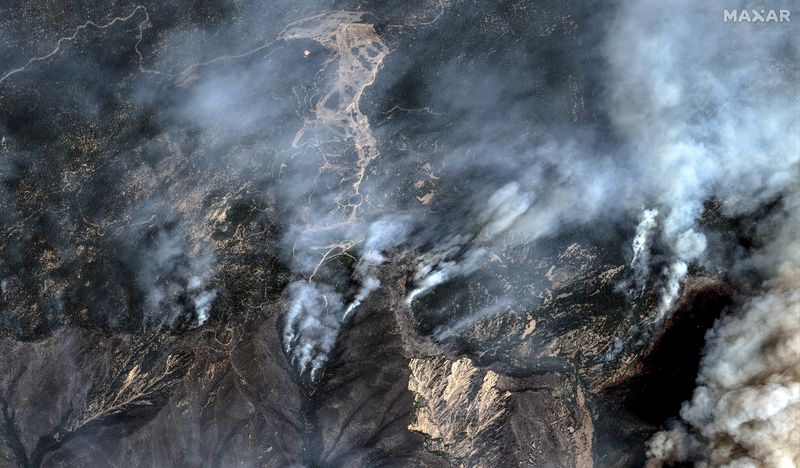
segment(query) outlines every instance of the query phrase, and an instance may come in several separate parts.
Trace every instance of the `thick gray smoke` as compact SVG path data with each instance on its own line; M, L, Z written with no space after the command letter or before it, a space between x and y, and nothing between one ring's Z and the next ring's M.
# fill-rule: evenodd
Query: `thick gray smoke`
M619 18L610 26L607 48L614 75L610 114L617 128L627 135L632 156L631 166L647 178L642 181L659 203L669 208L665 215L663 234L673 247L676 256L691 260L703 253L704 245L695 225L704 201L714 195L721 201L728 214L747 212L774 198L793 183L796 174L798 134L789 130L797 127L797 109L786 104L796 98L794 83L797 52L793 25L769 26L722 23L722 9L715 5L686 1L667 4L648 1L626 3L619 8ZM729 44L737 43L738 54L729 54Z
M493 138L493 121L483 123L488 129L484 138L456 150L471 157L450 156L465 167L463 174L450 175L473 181L469 168L482 175L474 185L475 222L450 225L434 246L420 255L413 286L406 300L408 304L454 277L473 274L483 266L483 245L533 243L570 225L614 218L644 205L652 208L641 213L632 244L632 283L639 294L648 283L659 287L659 302L644 321L649 328L660 327L673 311L684 279L694 267L723 272L732 262L749 263L748 257L720 258L720 250L709 251L709 244L720 240L701 225L705 203L715 201L724 215L731 217L754 213L795 190L799 157L798 116L798 108L784 103L797 101L796 80L797 47L793 24L724 24L722 8L703 2L684 1L674 4L647 2L622 2L605 31L610 85L606 103L608 116L615 132L622 137L622 145L612 150L598 149L591 129L545 139L530 135L510 137L511 143ZM655 242L665 250L658 278L651 278L650 250ZM745 52L732 55L726 46L736 42ZM503 80L485 79L497 88L503 88ZM461 102L471 114L484 112ZM442 93L449 94L448 83L442 86Z
M246 19L228 27L164 32L157 38L141 43L150 30L146 10L136 6L100 28L86 22L44 51L40 59L26 59L0 76L0 85L10 86L70 48L89 30L109 33L124 22L141 81L133 99L159 110L163 127L176 126L176 141L205 148L191 163L218 179L235 174L237 184L214 186L227 197L258 193L280 234L282 258L291 275L285 290L286 314L281 333L286 352L299 371L316 379L334 347L341 328L380 286L379 267L407 254L416 266L405 301L409 307L450 280L481 273L494 249L530 244L535 251L537 240L601 222L639 219L630 224L632 295L642 295L648 286L659 290L659 302L644 320L647 327L660 327L673 311L686 276L695 268L735 276L740 271L756 271L770 280L710 333L695 396L685 406L674 429L658 434L649 445L653 460L685 460L715 464L736 461L775 465L799 462L789 444L797 434L797 296L797 187L800 144L797 85L797 23L723 23L723 8L740 7L696 0L623 0L596 15L605 38L591 55L602 55L605 93L597 111L608 127L598 128L586 119L551 117L549 107L525 96L551 93L543 77L512 75L521 66L497 71L490 60L465 72L465 59L437 53L434 66L412 56L383 75L384 61L398 50L374 25L377 15L314 4L252 6L236 16ZM169 326L190 309L196 326L207 321L218 292L213 280L216 259L208 244L189 241L186 226L156 232L133 263L149 322ZM423 118L402 136L421 147L409 156L436 168L439 186L416 212L403 204L398 186L417 174L403 155L384 154L362 101L373 85L404 75L403 69L436 69L425 86L424 105L458 117L428 129ZM779 207L759 239L767 244L754 253L715 247L723 241L700 222L706 204L712 200L727 217L761 213L767 203ZM444 341L487 318L506 312L519 301L500 292L493 302L436 329L434 337ZM144 177L175 188L176 198L193 198L177 179ZM748 9L796 8L790 1L749 3ZM0 292L9 296L18 282L3 270ZM14 203L2 203L0 214L9 223L16 218ZM422 49L448 47L409 36ZM436 145L423 145L424 133L436 133ZM8 178L12 163L2 159L0 170ZM428 25L446 15L440 15L415 19ZM501 47L514 49L505 36ZM185 157L183 148L167 148ZM451 128L468 128L466 136ZM413 22L398 29L413 31Z
M797 220L798 160L800 156L800 117L797 105L797 30L794 24L739 24L722 22L722 7L712 2L644 2L625 2L609 30L608 51L614 73L611 116L616 126L628 135L630 150L642 157L638 165L663 217L661 237L674 256L664 273L666 280L655 319L660 321L671 311L689 264L713 266L720 260L707 255L708 236L697 226L704 202L714 197L728 216L755 212L764 204L780 198L783 208L769 226L783 235L754 257L737 259L742 265L760 264L763 275L772 276L761 295L748 300L738 311L720 321L709 334L694 398L681 409L681 421L675 429L657 434L649 444L653 461L692 461L704 466L796 466L800 461L797 450L798 430L798 333ZM772 4L747 7L790 8L791 4Z
M690 264L713 265L715 259L705 256L708 238L697 225L704 203L712 198L720 202L726 215L750 214L764 204L795 189L798 159L798 125L797 107L785 104L796 101L796 28L791 24L769 25L724 23L720 6L704 2L647 2L624 2L608 31L607 49L613 73L610 115L616 127L627 136L628 148L633 156L629 165L643 175L640 184L655 201L663 216L660 232L663 241L672 251L672 259L663 272L664 278L660 304L653 318L657 323L669 314L679 293L682 280ZM737 44L737 53L730 53L729 44ZM638 284L641 273L635 269Z
M794 467L800 465L800 379L799 365L800 355L800 294L794 284L791 290L774 290L752 300L734 315L722 319L709 334L697 388L691 401L685 403L680 412L681 421L669 430L657 433L648 444L651 458L668 462L691 461L703 466L739 466Z
M631 210L636 204L653 207L642 214L633 243L632 271L637 289L649 282L649 245L656 240L668 249L659 283L660 301L645 321L653 327L659 327L674 309L684 279L692 268L722 269L735 263L734 269L751 267L754 262L779 265L799 246L781 240L757 258L738 251L735 258L723 258L708 249L710 242L721 242L700 225L705 203L714 200L727 217L758 213L766 205L780 200L782 215L771 223L771 228L797 233L795 198L800 157L800 115L797 104L798 33L794 24L738 24L722 22L723 8L707 2L626 2L619 6L614 21L608 26L605 46L611 74L608 113L613 128L623 137L624 145L612 155L597 154L583 140L541 145L532 142L527 153L501 145L472 146L471 153L480 155L468 163L487 169L504 164L491 159L499 152L513 161L537 162L526 168L515 168L518 179L491 194L477 218L483 226L480 237L468 234L475 229L462 227L421 257L408 303L454 276L470 274L481 268L480 241L501 233L518 242L530 242L574 222L612 216L615 209ZM796 351L797 277L792 273L789 285L781 275L766 283L764 294L749 301L740 314L720 323L711 335L696 397L683 411L689 433L676 453L663 448L663 434L654 439L652 456L718 463L720 451L734 460L741 452L769 467L785 459L797 463L795 452L787 444L796 438L796 376L784 367L797 360ZM728 382L730 388L710 382L706 374L719 358L721 367L731 371L746 364L731 356L744 347L757 372ZM537 170L548 165L564 178L548 178ZM456 325L439 333L445 336L473 320L466 316ZM773 276L771 268L760 268L760 274ZM743 393L723 396L736 387ZM790 8L786 2L768 8ZM771 324L759 324L771 316Z
M649 442L649 455L653 461L680 462L692 461L701 466L742 466L791 467L800 466L800 337L800 244L796 231L800 224L796 200L789 208L795 212L787 218L782 235L768 248L776 251L765 253L770 262L775 261L771 256L779 252L784 258L764 267L775 274L765 285L765 293L750 299L734 313L721 319L707 335L706 347L693 397L682 405L679 420L667 430L657 433Z

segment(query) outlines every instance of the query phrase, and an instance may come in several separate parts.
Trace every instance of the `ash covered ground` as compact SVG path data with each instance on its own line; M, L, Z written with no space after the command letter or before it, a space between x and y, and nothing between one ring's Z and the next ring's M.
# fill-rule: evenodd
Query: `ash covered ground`
M800 109L797 22L724 22L723 2L595 1L333 1L60 2L24 0L0 6L0 466L39 467L360 466L800 466ZM795 2L778 1L746 6L799 14Z

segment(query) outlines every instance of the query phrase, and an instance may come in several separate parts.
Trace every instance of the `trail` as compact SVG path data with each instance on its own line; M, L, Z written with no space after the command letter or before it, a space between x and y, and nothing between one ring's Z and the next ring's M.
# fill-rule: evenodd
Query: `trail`
M99 24L92 20L88 20L84 23L76 27L70 35L59 38L53 50L45 55L35 57L30 59L21 67L13 69L4 74L0 79L0 84L9 78L17 74L25 71L36 63L44 61L60 53L64 44L72 42L78 37L79 33L89 27L93 27L99 30L106 29L120 22L124 22L130 20L140 12L144 12L144 18L136 27L138 31L137 38L138 39L135 45L135 50L139 58L139 65L140 71L146 71L153 72L150 70L145 70L142 65L142 55L138 47L142 40L144 27L150 19L147 8L138 4L127 16L118 16L103 24Z

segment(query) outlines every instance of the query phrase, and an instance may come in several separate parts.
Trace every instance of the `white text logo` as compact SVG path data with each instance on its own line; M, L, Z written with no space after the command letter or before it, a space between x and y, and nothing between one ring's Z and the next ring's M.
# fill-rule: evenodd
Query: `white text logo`
M771 22L791 22L790 17L790 10L727 10L723 10L723 22L744 22L757 23L762 22L766 23Z

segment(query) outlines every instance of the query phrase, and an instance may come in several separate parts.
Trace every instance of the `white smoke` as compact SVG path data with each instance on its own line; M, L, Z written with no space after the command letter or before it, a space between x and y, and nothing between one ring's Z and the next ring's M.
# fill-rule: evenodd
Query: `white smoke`
M666 282L661 292L661 300L653 321L657 324L666 318L672 311L676 301L679 296L681 284L688 272L688 262L699 258L705 251L707 243L705 236L697 232L692 228L688 228L678 234L672 242L673 249L677 257L665 272Z
M297 281L290 284L286 289L290 303L284 323L283 340L286 352L291 354L291 359L301 374L310 369L310 375L313 381L327 360L330 352L334 347L340 326L343 307L341 295L328 285L303 281Z
M205 291L193 299L194 304L197 315L196 325L199 326L203 325L208 319L210 314L212 302L216 297L216 291Z
M738 466L791 467L800 466L800 349L800 292L796 276L789 285L774 284L774 288L763 295L752 299L737 313L721 319L708 334L706 348L697 381L698 385L690 402L684 403L680 413L681 421L674 429L657 433L649 443L649 457L666 462L691 461L703 466Z
M798 128L797 106L786 106L785 102L796 102L796 71L791 65L798 53L791 26L775 27L724 23L721 18L722 10L717 4L684 0L667 3L648 0L622 2L615 21L609 27L606 47L614 77L610 102L612 122L627 138L630 152L640 157L630 162L640 186L647 191L664 217L662 234L665 245L673 252L655 319L660 320L668 316L680 292L680 285L689 265L706 259L707 238L696 225L704 202L713 196L721 203L723 211L729 215L752 212L796 183L792 176L798 164L798 133L786 130ZM731 54L728 47L735 42L740 53Z
M407 239L412 225L409 218L402 216L397 216L378 220L370 225L359 262L356 268L354 275L360 285L359 289L354 299L347 307L344 314L344 320L375 290L381 285L380 281L374 274L375 267L385 262L386 258L382 254L385 250L399 245Z
M295 236L293 269L310 279L292 282L286 289L290 304L284 328L283 341L287 353L291 354L294 363L301 374L310 368L312 380L316 378L334 345L342 323L382 284L377 276L377 267L387 261L384 252L405 242L413 225L411 219L404 215L394 215L375 220L366 226L360 223L349 225L344 230L329 230L323 229L309 230ZM314 250L311 245L334 245L338 254L350 256L358 255L358 260L351 278L359 286L351 302L345 306L343 295L330 286L313 278L314 274L325 263L317 256L308 254Z
M480 215L480 221L483 226L482 233L485 237L491 239L511 227L517 219L529 209L533 201L531 194L522 191L518 183L512 182L503 187L490 196L483 211Z
M752 257L752 264L772 277L764 286L764 293L746 301L740 309L719 320L707 334L706 345L697 380L698 385L691 400L683 404L679 420L671 429L657 433L649 442L649 455L653 462L693 462L700 466L762 466L791 467L800 466L800 332L800 238L797 234L800 223L800 194L796 191L784 199L784 211L765 224L775 230L772 241Z
M476 271L481 265L486 253L486 249L478 248L470 248L462 258L455 260L445 260L441 258L446 252L438 252L432 255L423 257L414 276L414 287L407 295L405 301L406 305L410 306L416 298L425 294L435 287L454 277L468 275Z
M672 310L676 300L679 296L681 284L688 271L688 264L682 260L677 260L664 270L664 274L666 278L666 282L661 291L660 301L655 316L650 319L656 324L661 323L664 319Z
M785 233L763 251L742 261L772 278L761 295L745 301L743 308L720 320L709 333L693 399L685 403L676 426L656 434L649 443L650 462L691 462L698 466L799 466L800 462L800 297L798 290L797 233L796 201L800 137L800 113L797 106L797 28L792 24L777 26L723 23L721 6L714 2L624 1L609 31L607 45L615 81L611 114L615 126L627 135L632 153L642 155L639 171L664 218L662 236L672 254L655 320L664 320L673 308L689 265L715 262L708 254L708 238L697 225L705 202L713 197L718 201L725 216L752 213L768 202L780 199L789 214L768 227ZM785 2L769 4L769 8L780 8Z
M421 255L417 265L412 289L406 296L405 303L409 307L415 299L427 293L435 287L454 277L468 275L478 270L486 257L487 249L473 245L476 240L490 242L500 235L512 229L515 225L530 208L533 198L531 194L522 190L517 182L511 182L494 192L486 202L478 217L479 232L477 236L458 234L440 242L434 250Z
M169 327L181 316L187 313L185 306L179 299L184 293L194 308L195 319L194 326L201 326L208 320L213 302L218 292L209 285L213 275L213 255L204 247L194 254L179 233L161 230L153 246L142 254L143 263L138 276L139 283L146 290L146 322L151 325Z
M513 303L509 300L505 298L501 298L498 302L489 306L482 308L477 312L466 316L451 325L440 327L436 333L436 338L441 341L464 331L486 319L497 316L506 312L512 307Z
M346 307L343 319L346 319L355 309L359 307L364 300L375 290L380 287L381 283L379 279L371 276L367 276L361 280L361 286L352 302Z
M632 244L633 256L630 265L634 274L634 285L636 289L636 294L641 295L645 290L647 281L650 257L650 244L654 230L657 226L656 216L658 215L658 210L654 209L646 209L641 213L640 218Z
M310 377L314 380L322 366L326 363L330 352L335 344L341 325L381 283L376 274L376 268L386 261L383 252L400 244L406 240L412 225L406 216L394 216L377 220L369 225L366 236L361 243L359 260L354 272L353 277L359 285L357 292L352 301L345 308L342 296L331 287L324 284L301 281L290 284L287 289L291 304L286 318L283 341L287 352L292 354L294 363L302 374L310 367Z
M674 254L677 258L673 260L669 266L663 269L664 284L661 288L659 304L653 316L649 318L651 325L659 325L671 312L679 295L682 282L688 272L688 262L701 256L705 250L707 242L705 236L697 232L692 228L688 228L676 235L673 231L664 235L673 237L670 241ZM632 244L633 256L631 264L635 289L635 295L640 296L645 290L649 274L650 250L650 244L657 222L658 209L647 209L641 213L640 218Z

